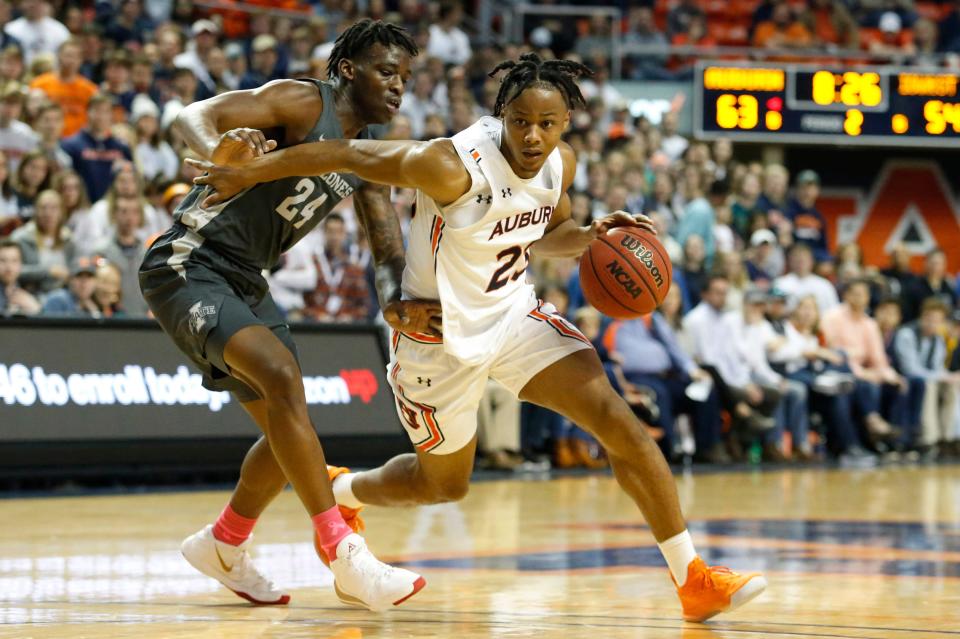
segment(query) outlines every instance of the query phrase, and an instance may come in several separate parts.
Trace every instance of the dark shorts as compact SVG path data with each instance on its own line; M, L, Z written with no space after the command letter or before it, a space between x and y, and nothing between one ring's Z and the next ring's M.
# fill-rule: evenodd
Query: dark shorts
M255 325L266 326L297 357L296 347L284 318L266 287L266 283L260 275L214 268L199 259L188 259L180 265L179 273L148 252L140 276L141 286L146 301L158 322L179 348L203 374L203 387L216 391L231 391L241 403L260 399L259 394L240 380L232 376L224 358L224 349L230 338L242 328Z

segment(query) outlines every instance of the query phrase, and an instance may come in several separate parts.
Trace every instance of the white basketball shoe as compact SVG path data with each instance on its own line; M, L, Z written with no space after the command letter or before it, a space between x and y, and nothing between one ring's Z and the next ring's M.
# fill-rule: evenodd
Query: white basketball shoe
M182 542L181 551L186 560L200 572L215 579L239 596L257 605L286 605L291 597L280 590L259 571L253 563L247 550L252 537L237 547L217 540L212 534L213 526L208 525L200 531L188 537Z
M337 546L336 553L337 558L329 564L335 578L334 584L337 595L342 602L367 608L373 611L383 611L401 604L420 591L426 584L425 578L408 570L392 567L376 559L367 547L363 538L355 533L347 535Z

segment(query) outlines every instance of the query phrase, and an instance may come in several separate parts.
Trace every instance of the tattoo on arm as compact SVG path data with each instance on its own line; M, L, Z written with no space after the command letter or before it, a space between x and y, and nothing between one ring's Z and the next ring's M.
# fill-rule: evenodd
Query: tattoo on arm
M365 185L362 189L357 208L360 220L365 230L374 262L376 286L379 300L382 307L401 298L401 279L405 264L404 248L400 224L389 198L389 187L381 187Z

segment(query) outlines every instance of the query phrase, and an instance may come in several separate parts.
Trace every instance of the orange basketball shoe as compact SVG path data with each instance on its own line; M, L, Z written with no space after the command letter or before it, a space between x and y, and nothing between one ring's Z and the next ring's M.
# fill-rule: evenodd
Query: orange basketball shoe
M687 579L683 586L677 588L682 605L684 621L702 622L720 613L732 611L754 599L766 589L767 583L765 578L758 573L742 575L721 566L710 567L698 556L689 564Z
M345 522L354 532L358 533L365 530L365 523L359 514L362 508L353 509L342 505L338 505L341 514ZM335 478L342 474L350 472L348 468L327 465L328 477L332 484ZM314 536L314 546L317 553L325 565L330 566L330 561L320 544L318 536L315 531Z

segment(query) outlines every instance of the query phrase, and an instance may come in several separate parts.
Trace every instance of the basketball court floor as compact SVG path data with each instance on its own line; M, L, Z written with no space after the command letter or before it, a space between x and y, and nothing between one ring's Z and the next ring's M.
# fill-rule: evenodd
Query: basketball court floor
M768 472L693 474L677 478L697 546L710 562L767 573L770 590L749 606L704 625L683 623L670 579L648 530L609 476L478 482L463 503L408 510L367 509L367 540L380 557L418 569L429 581L426 589L407 604L383 616L343 606L334 598L330 574L313 554L308 521L289 490L267 511L255 534L255 561L293 594L289 608L254 608L193 570L180 558L178 542L220 512L227 492L198 492L0 500L0 638L309 638L318 639L429 638L724 639L933 639L960 638L960 466L911 467L858 471L807 469Z

